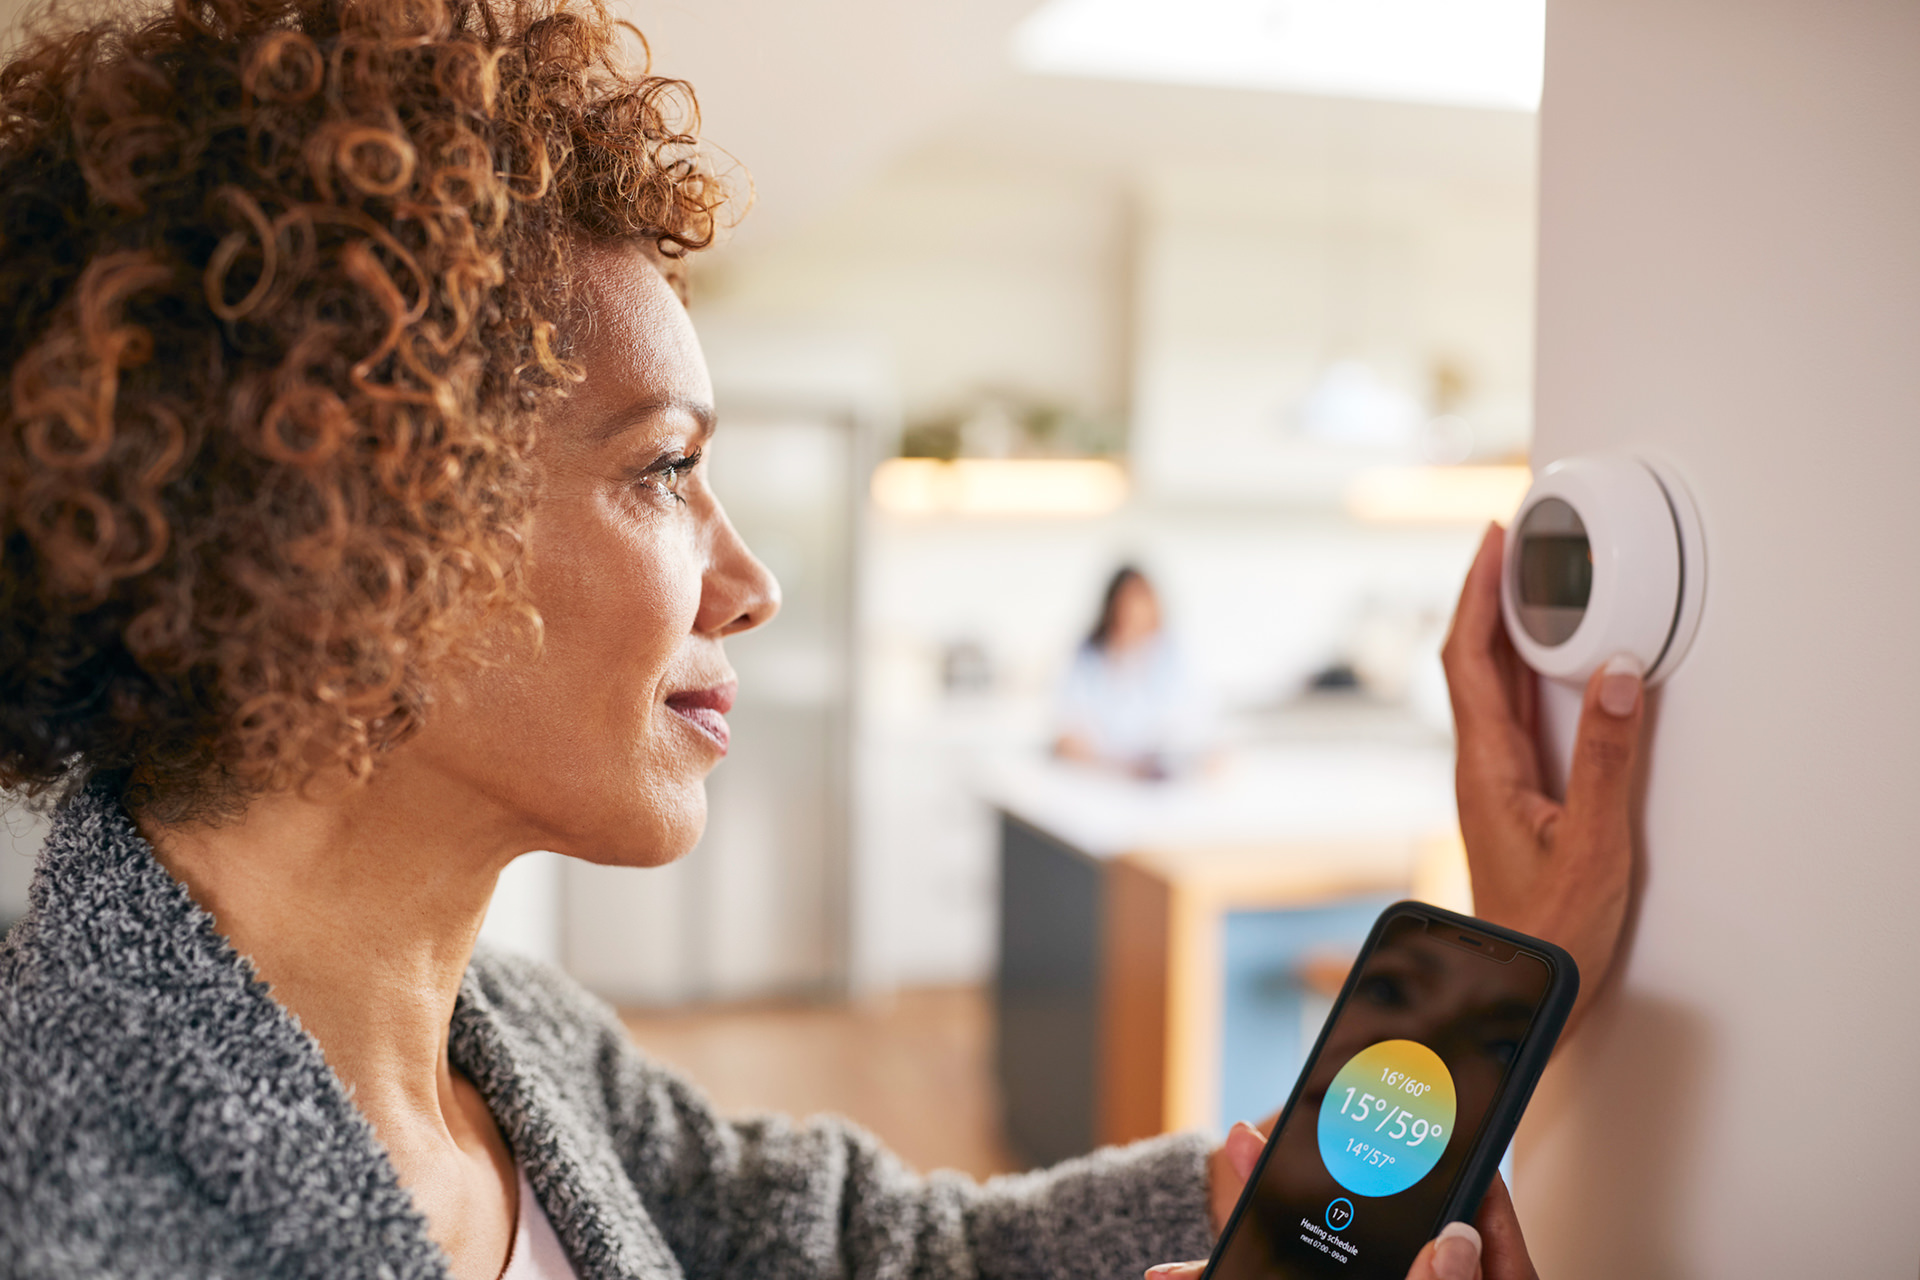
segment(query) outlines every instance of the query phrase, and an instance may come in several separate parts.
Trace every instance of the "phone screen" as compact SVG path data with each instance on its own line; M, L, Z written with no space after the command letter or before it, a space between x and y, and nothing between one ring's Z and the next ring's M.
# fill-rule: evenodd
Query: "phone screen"
M1341 1276L1401 1276L1439 1225L1438 1217L1510 1074L1513 1063L1551 988L1553 975L1546 960L1498 939L1417 914L1393 916L1358 962L1359 969L1274 1136L1252 1193L1209 1275L1227 1280Z

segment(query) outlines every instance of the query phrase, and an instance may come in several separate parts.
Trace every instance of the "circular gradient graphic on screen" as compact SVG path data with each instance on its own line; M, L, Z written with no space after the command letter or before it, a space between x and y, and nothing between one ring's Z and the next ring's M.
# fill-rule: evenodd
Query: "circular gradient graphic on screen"
M1345 1189L1362 1196L1385 1197L1407 1190L1433 1169L1452 1138L1456 1112L1455 1086L1445 1064L1431 1049L1410 1039L1380 1041L1356 1054L1337 1073L1323 1101L1318 1120L1319 1148L1328 1173Z

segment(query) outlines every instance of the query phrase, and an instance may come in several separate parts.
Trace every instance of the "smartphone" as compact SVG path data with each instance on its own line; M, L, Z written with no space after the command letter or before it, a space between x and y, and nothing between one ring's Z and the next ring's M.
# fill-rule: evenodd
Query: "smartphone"
M1391 905L1374 924L1204 1274L1216 1280L1404 1279L1420 1249L1449 1221L1472 1218L1498 1166L1575 1000L1579 978L1572 958L1555 945L1416 901Z

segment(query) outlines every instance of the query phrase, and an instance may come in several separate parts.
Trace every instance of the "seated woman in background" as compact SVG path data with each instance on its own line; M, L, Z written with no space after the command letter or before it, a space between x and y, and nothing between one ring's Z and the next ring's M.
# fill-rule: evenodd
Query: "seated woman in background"
M1054 752L1061 758L1111 767L1141 778L1161 779L1201 763L1208 745L1209 711L1207 699L1165 629L1158 594L1143 572L1131 565L1118 568L1105 590L1097 623L1076 653L1060 689Z
M627 67L615 23L598 6L462 0L181 0L28 36L0 75L0 365L9 380L0 437L0 782L55 809L27 915L0 950L0 1273L9 1277L260 1276L1104 1276L1206 1252L1261 1143L1242 1125L1221 1146L1180 1134L987 1185L906 1170L872 1138L839 1120L721 1119L693 1087L638 1054L611 1013L557 972L474 945L500 869L531 849L644 869L692 849L705 821L704 778L726 753L734 683L723 641L772 617L779 589L727 523L702 463L716 426L708 374L676 287L684 254L710 242L723 194L697 153L686 87ZM1603 713L1591 689L1570 807L1541 796L1528 733L1528 683L1498 629L1495 532L1470 577L1450 655L1461 733L1462 810L1483 913L1569 946L1597 989L1621 932L1630 863L1626 806L1641 700ZM1496 1191L1481 1214L1496 1280L1528 1273L1509 1203ZM1473 1273L1464 1242L1421 1262L1447 1278Z

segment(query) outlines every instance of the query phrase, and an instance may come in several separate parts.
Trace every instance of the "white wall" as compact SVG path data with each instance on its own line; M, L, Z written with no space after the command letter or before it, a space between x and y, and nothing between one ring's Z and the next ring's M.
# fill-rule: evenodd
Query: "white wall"
M1543 114L1537 460L1601 448L1658 449L1683 467L1703 508L1710 565L1705 616L1695 649L1659 698L1644 820L1645 890L1622 990L1563 1056L1523 1134L1516 1193L1542 1274L1558 1277L1913 1277L1920 1266L1920 998L1920 785L1920 674L1913 659L1920 609L1912 568L1920 525L1920 77L1920 7L1907 0L1556 0L1550 8Z

